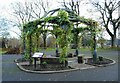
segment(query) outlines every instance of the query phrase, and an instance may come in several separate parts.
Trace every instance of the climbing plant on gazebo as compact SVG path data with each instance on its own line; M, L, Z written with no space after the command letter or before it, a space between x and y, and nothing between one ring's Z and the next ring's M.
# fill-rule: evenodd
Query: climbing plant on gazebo
M59 46L57 45L59 45L57 41L57 40L60 34L61 36L62 32L60 27L59 29L59 26L55 24L51 27L53 27L53 30L50 30L51 34L55 36L56 40L56 46L55 44L56 50L56 56L59 56L59 48L58 50Z
M75 15L73 19L73 16L71 19L70 13L69 15L70 11L69 12L65 10L58 9L58 14L55 16L51 16L50 14L50 16L39 19L36 20L28 23L24 25L25 32L27 33L26 36L27 38L25 39L29 40L28 45L28 49L27 49L28 51L27 52L29 56L30 63L31 65L32 60L31 58L32 54L32 50L31 50L33 46L32 45L32 34L36 34L34 33L38 34L40 32L41 34L42 32L39 26L38 28L38 25L40 25L42 29L43 23L45 27L47 23L49 23L53 25L53 26L53 28L56 28L56 27L54 27L54 25L57 25L57 28L59 28L58 30L60 31L55 31L55 32L53 31L53 34L56 36L57 44L59 44L62 49L62 51L60 55L60 62L61 62L65 63L67 54L67 51L68 45L72 39L71 36L72 33L71 33L74 27L74 23L79 23L77 24L81 23L85 24L90 27L86 29L90 30L93 37L94 42L93 46L94 50L93 55L95 55L96 45L96 37L95 39L96 33L96 29L98 25L99 24L95 21L91 19L86 19L86 18ZM78 31L77 34L76 31L74 32L78 35ZM97 56L93 56L93 58L95 57ZM59 34L59 35L56 34L60 33ZM37 31L35 30L38 29ZM54 30L56 29L54 29L52 29ZM38 30L39 32L37 32ZM56 48L58 48L57 46Z
M57 39L57 42L60 46L62 50L62 52L60 54L60 62L64 63L64 65L67 57L67 53L68 43L70 42L70 38L71 30L72 26L70 25L72 25L68 18L68 13L66 11L60 10L58 13L58 15L53 17L49 17L45 19L45 21L54 23L58 25L59 30L57 29L58 31L53 32L55 31L52 32L55 34L55 35ZM57 49L59 48L57 47L56 51L59 51ZM54 27L52 28L56 28L57 27ZM59 32L59 36L58 34ZM57 52L56 53L57 55Z

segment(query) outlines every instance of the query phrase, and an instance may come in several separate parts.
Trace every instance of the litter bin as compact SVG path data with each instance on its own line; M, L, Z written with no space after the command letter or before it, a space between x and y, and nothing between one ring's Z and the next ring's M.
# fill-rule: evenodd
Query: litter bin
M83 59L84 61L83 56L78 56L78 63L83 63L84 62Z

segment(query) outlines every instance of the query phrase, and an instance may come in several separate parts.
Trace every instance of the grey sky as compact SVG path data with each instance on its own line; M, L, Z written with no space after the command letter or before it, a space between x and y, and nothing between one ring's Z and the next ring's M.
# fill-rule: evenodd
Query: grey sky
M21 2L26 1L31 1L29 0L0 0L1 4L0 2L0 12L2 12L0 15L1 16L9 18L11 18L11 16L7 13L10 13L11 9L11 3L13 3L19 1ZM88 5L86 5L82 3L81 2L80 15L86 17L87 18L91 18L97 20L95 19L99 19L95 17L99 17L99 14L97 13L93 13L93 14L89 12L95 12L93 11L88 11L87 9L91 8L91 6L87 4ZM51 2L51 8L49 9L55 9L58 7L55 5L58 5L57 2L61 1L59 0L50 0ZM14 26L14 31L18 33L20 33L20 31L16 28L18 27L15 28ZM15 36L16 38L17 35L15 33L11 32L12 36L14 37ZM109 35L106 33L105 34L108 39L110 39ZM13 31L13 28L12 29Z

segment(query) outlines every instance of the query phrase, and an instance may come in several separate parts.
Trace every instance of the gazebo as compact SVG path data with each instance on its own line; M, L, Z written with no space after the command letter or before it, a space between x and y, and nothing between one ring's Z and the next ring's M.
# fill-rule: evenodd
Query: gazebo
M71 40L71 36L69 35L73 34L75 38L76 37L75 41L76 45L76 55L80 54L78 52L78 39L77 37L80 32L85 30L90 31L93 39L93 58L95 62L97 57L96 50L96 33L98 24L99 23L91 19L87 19L83 17L81 17L76 14L72 11L66 9L61 8L55 9L50 11L45 15L41 18L38 19L25 24L23 27L23 33L26 35L24 35L27 42L26 42L25 57L26 55L29 59L30 60L30 64L32 63L32 59L31 57L33 52L34 54L33 47L36 46L36 49L38 49L38 46L39 42L35 43L37 44L35 45L33 45L34 40L32 38L33 35L37 37L38 39L40 34L44 34L43 35L44 42L46 37L45 34L48 31L52 33L54 36L55 34L56 40L56 55L58 55L58 46L59 44L62 50L62 53L60 55L60 60L61 62L65 62L66 60L67 51L68 45L69 44ZM83 28L78 28L78 26L81 22L82 23L86 25L88 26ZM44 27L49 27L49 26L53 27L53 30L44 29L46 28ZM44 45L45 47L45 42ZM38 41L37 39L36 41Z

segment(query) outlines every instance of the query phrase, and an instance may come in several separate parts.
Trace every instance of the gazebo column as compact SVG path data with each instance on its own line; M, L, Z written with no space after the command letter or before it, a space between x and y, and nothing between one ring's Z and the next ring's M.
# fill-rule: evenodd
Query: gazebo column
M78 30L76 33L77 37L76 35L77 39L76 37L76 55L78 56L79 53L78 48L78 40L79 36L78 38L79 34L78 36L79 32ZM76 27L78 28L78 23L77 21Z
M24 52L22 52L24 56L26 52L26 46L25 37L26 33L25 35L25 29L24 28L26 27L23 27L23 31L22 35L23 39L22 42L23 40L23 45L22 50Z
M46 49L46 33L44 33L43 36L44 45L44 49Z
M56 43L56 56L59 56L59 53L57 41ZM58 37L57 34L55 35L57 40Z
M77 57L79 53L78 50L78 34L76 34L76 38L77 36L75 43L76 41L76 51L75 52Z
M32 35L30 33L29 38L29 65L32 65Z
M37 40L36 38L37 44L36 48L38 52L39 46L39 35L40 34L36 33L36 36Z
M78 51L78 37L79 31L76 30L74 26L74 35L75 39L74 44L75 42L75 49L76 47L75 51L75 55L78 56L79 52Z
M97 59L97 55L96 44L97 44L96 41L96 33L95 28L94 26L93 36L93 40L94 42L93 47L94 51L93 52L93 60L95 63Z

